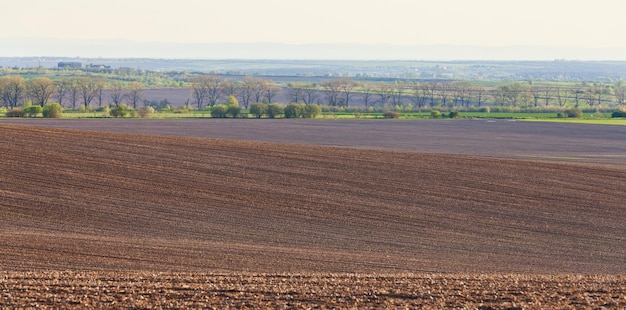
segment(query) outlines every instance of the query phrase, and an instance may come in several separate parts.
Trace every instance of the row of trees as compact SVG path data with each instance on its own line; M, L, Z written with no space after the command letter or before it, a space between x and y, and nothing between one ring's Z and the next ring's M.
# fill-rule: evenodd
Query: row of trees
M577 107L585 104L591 107L597 106L607 103L614 103L620 105L626 105L626 83L620 82L614 85L592 84L581 83L571 87L542 86L519 82L495 87L489 87L473 84L467 81L441 82L404 82L400 81L393 83L359 83L349 80L334 80L325 82L319 85L313 84L292 83L288 85L288 97L293 102L302 102L306 104L323 101L332 106L348 106L352 99L359 97L365 106L395 107L410 104L418 108L429 106L469 107L471 105L480 107L486 104L504 106L557 106L562 107L570 105Z
M452 81L412 82L398 81L391 83L362 83L349 79L340 79L330 80L320 83L289 83L284 91L271 80L247 77L240 82L211 75L192 78L192 96L195 104L199 110L205 105L213 106L234 95L246 110L251 103L272 103L281 93L290 103L319 104L346 107L358 99L365 107L376 106L393 108L410 104L417 108L438 106L461 107L493 105L519 107L517 106L556 106L563 107L571 105L578 107L584 104L590 107L598 106L607 103L626 105L626 83L620 82L613 85L580 83L570 87L559 87L517 82L496 87L488 87L471 83L467 81Z
M198 110L226 102L228 98L234 97L244 109L249 109L252 103L272 104L279 99L286 103L319 104L340 107L347 107L358 102L366 107L394 108L411 106L417 108L441 106L448 107L464 107L490 105L520 107L558 106L556 107L581 106L595 107L612 104L626 106L626 84L622 81L613 84L581 83L563 87L516 82L495 87L489 87L466 81L439 81L417 82L398 81L391 83L358 82L351 79L337 79L316 83L289 83L283 88L271 80L252 77L248 76L239 81L224 78L214 75L202 75L190 79L190 98L184 105L193 104ZM102 106L105 102L115 106L125 103L136 110L140 104L146 105L150 103L143 98L144 85L137 82L124 83L118 80L107 81L103 78L85 77L60 78L53 80L46 77L39 77L27 80L20 76L0 77L0 104L8 108L15 108L27 102L43 107L47 102L55 102L76 109L82 106L86 109L92 105Z
M44 107L48 102L53 101L62 105L67 102L73 109L77 109L80 105L87 109L92 103L100 106L107 101L117 106L125 101L135 108L142 100L143 85L137 82L125 83L118 81L108 82L102 78L80 77L65 78L53 80L44 76L26 80L21 76L0 77L0 103L7 108L15 108L30 101L34 105Z
M202 109L204 105L213 107L226 98L232 96L238 99L239 103L247 110L251 103L271 103L274 99L281 91L274 81L247 76L241 81L235 81L231 79L224 79L218 76L212 75L205 75L191 79L191 92L193 100L198 109Z

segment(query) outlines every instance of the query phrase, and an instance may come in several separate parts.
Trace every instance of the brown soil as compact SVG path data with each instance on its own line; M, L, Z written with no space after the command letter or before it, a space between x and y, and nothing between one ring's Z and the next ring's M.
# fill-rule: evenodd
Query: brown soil
M304 144L440 154L468 155L535 160L626 165L626 143L621 143L626 135L626 126L618 126L528 122L509 120L336 120L276 119L86 119L0 119L0 124L17 124L56 128L181 136Z
M8 308L25 307L59 309L105 309L109 308L132 309L256 309L261 308L286 309L443 309L622 309L626 304L626 279L622 276L563 276L511 275L430 275L396 274L392 275L330 274L284 274L278 275L256 274L103 273L51 272L21 273L0 273L0 304Z
M310 285L326 287L324 275L339 273L339 283L352 283L347 273L366 273L364 280L376 274L396 274L364 288L338 285L341 290L356 289L344 296L362 297L370 288L402 288L402 273L471 273L467 281L480 281L478 274L626 274L626 203L626 167L611 165L557 163L465 156L398 152L213 139L80 131L20 126L0 125L0 271L39 271L35 273L7 273L0 282L12 295L20 285L12 282L50 277L44 270L114 271L121 279L139 277L142 272L222 272L233 281L234 274L257 273L308 275L317 274L324 279ZM564 305L592 293L603 296L588 304L624 305L624 278L601 278L563 278L570 289L545 289L558 299L566 293ZM297 290L301 303L340 299L335 295L305 295L306 281ZM227 295L241 293L234 288L218 289L204 286L192 294L212 290L219 306ZM56 276L75 279L78 284L108 276L104 272L81 277L82 273ZM419 287L420 298L429 296L418 275L405 282ZM150 279L147 290L174 281L166 277ZM598 285L603 291L577 290L576 281ZM503 306L503 300L473 295L472 304L479 305L486 298ZM241 294L249 296L272 289L246 287ZM395 292L386 291L383 299L395 303ZM499 288L511 282L491 276ZM214 280L183 276L191 283ZM133 296L155 297L136 289ZM527 299L518 301L532 307L532 293ZM45 286L28 289L43 294ZM369 299L369 306L386 306ZM542 276L520 276L529 281ZM554 280L542 278L535 283L547 283ZM279 304L282 297L268 298ZM23 306L29 300L17 297ZM5 297L4 304L9 305L12 299ZM506 300L514 306L517 300ZM340 305L351 306L350 300Z

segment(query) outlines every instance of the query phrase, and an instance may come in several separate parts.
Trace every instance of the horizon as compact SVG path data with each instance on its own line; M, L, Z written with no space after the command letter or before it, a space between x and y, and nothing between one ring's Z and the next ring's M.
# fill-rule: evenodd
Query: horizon
M588 60L626 60L626 41L621 39L626 23L622 15L626 8L626 2L619 0L598 0L592 5L562 0L530 0L518 1L480 0L473 1L451 0L425 1L399 0L342 1L320 0L311 5L285 0L242 0L220 1L180 0L175 3L162 0L109 0L106 5L88 4L78 0L25 0L9 4L7 15L0 19L0 29L6 29L0 36L0 57L28 57L49 55L58 57L155 58L217 59L226 58L259 59L315 59L464 60L542 60L565 59ZM230 47L249 44L259 50L237 50ZM317 46L331 46L337 50L305 50ZM279 46L290 50L281 53ZM358 44L358 49L345 48Z
M605 49L577 47L530 46L487 46L438 44L434 45L408 45L353 43L336 43L296 44L268 42L198 43L177 43L139 42L128 40L75 40L69 39L59 40L46 38L14 39L0 38L0 58L31 58L35 57L52 58L123 59L127 58L203 60L237 59L242 60L304 60L383 61L432 61L436 62L471 61L626 61L626 47Z

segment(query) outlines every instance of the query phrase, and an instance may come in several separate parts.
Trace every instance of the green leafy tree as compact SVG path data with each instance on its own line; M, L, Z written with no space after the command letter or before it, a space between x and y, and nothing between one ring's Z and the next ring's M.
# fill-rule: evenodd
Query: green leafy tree
M128 107L124 104L119 104L119 105L112 108L109 113L110 113L111 116L118 118L122 118L128 115L129 111Z
M284 110L283 109L279 104L273 103L267 105L267 113L268 117L273 119L278 117L280 115L284 114Z
M321 114L321 108L316 104L307 104L309 105L305 105L304 110L303 117L306 118L315 118Z
M56 86L52 80L46 77L39 77L28 81L27 86L29 96L33 103L42 107L46 105L51 97L57 92Z
M261 103L255 103L250 105L250 113L254 115L256 118L260 118L264 115L267 114L268 109L268 105Z
M211 108L211 116L215 118L225 118L227 114L227 106L223 104L218 104Z
M232 105L228 105L227 108L226 114L234 118L236 118L240 115L241 111L241 107L238 106L240 105L230 104Z
M37 105L25 105L23 109L24 113L29 117L34 117L42 113L43 109L41 106Z
M225 103L227 106L236 105L238 106L239 104L238 100L235 96L231 95L227 98L227 99Z
M42 111L43 117L48 118L58 118L62 117L62 106L58 103L47 103L42 109Z
M284 108L284 112L285 118L301 118L304 116L305 110L305 105L303 104L289 104Z

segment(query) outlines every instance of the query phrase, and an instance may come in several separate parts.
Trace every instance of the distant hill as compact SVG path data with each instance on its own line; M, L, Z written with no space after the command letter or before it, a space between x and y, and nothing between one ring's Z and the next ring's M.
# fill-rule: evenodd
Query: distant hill
M187 44L173 43L141 42L122 40L61 40L45 38L0 38L0 56L14 57L19 56L66 56L120 58L197 58L220 59L330 59L345 60L349 59L360 60L552 60L557 59L600 60L626 60L626 48L604 49L569 47L529 46L495 46L429 45L349 44L288 44L263 42L253 43L191 43Z

